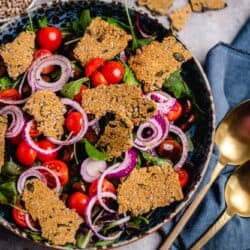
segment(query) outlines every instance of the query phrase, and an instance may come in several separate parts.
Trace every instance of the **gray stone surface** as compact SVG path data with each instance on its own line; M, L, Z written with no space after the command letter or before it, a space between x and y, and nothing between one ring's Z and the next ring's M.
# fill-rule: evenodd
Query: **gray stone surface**
M181 39L199 60L203 63L207 53L214 45L221 41L228 43L230 43L249 16L250 12L250 0L226 0L229 6L225 9L220 11L213 11L201 14L192 14L191 18L188 20L186 28L182 32L178 33ZM0 250L29 250L27 249L41 250L46 248L38 246L29 241L21 239L14 235L8 232L4 229L0 229ZM159 233L155 233L130 245L117 249L120 250L156 250L158 247L162 239ZM184 0L176 0L176 6L181 5L186 1ZM160 19L167 24L166 17ZM46 0L37 0L37 2L46 2Z

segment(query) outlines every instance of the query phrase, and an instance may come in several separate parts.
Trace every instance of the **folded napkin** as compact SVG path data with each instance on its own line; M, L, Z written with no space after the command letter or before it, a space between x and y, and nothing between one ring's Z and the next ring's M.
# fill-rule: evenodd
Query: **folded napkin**
M233 107L243 101L250 98L250 18L241 30L231 45L220 43L210 50L207 56L206 65L207 76L211 85L215 103L217 125L228 111ZM212 225L225 209L224 188L227 180L234 167L227 166L212 187L179 236L171 248L171 250L182 249L189 249L200 236ZM243 250L250 249L250 219L234 216L215 236L203 249L210 250ZM217 151L215 147L206 175L199 189L207 182L216 163L218 156ZM166 236L182 215L181 213L174 221L163 227L163 231Z

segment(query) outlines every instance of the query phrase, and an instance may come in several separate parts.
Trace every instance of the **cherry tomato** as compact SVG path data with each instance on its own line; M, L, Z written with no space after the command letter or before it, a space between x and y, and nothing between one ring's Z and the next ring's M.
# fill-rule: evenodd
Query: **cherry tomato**
M62 34L60 30L56 27L42 27L44 28L40 28L37 33L37 42L39 46L39 48L43 49L47 49L51 51L52 52L56 50L60 47L62 40Z
M82 101L82 93L89 88L85 85L82 85L80 89L79 93L74 96L74 100L78 102L79 103L83 102Z
M54 153L46 155L41 153L37 153L37 159L43 162L56 159L57 157L57 152L54 152ZM46 139L44 139L38 142L38 146L43 149L47 150L56 148L56 145L55 145Z
M37 136L41 135L41 133L38 129L37 131L37 127L36 123L33 122L32 127L31 125L30 132L29 133L31 137L39 137Z
M106 85L107 87L108 83L107 81L101 72L97 71L96 71L92 74L91 78L93 86L96 87L100 85Z
M80 192L74 192L69 198L68 202L68 206L72 209L75 209L78 214L82 216L86 215L85 214L85 208L89 199L89 197L87 195Z
M116 191L116 190L113 184L106 179L104 179L102 187L102 192L110 192L115 193ZM97 194L97 188L98 180L97 180L93 182L92 182L89 189L89 196L93 196L93 195Z
M67 116L65 121L66 127L69 131L74 133L75 134L79 133L79 132L81 129L83 125L83 118L81 113L79 112L73 111L75 112L70 112Z
M43 163L43 166L47 167L53 171L58 177L62 186L63 186L67 184L69 179L69 174L68 167L63 161L59 160L51 160ZM51 175L44 171L41 172L44 174L45 174L47 180L50 187L55 187L55 181L53 177Z
M50 50L46 49L40 49L36 51L33 56L35 60L36 59L40 57L44 57L53 55L52 54L52 52ZM47 66L49 67L45 67L42 71L42 74L47 74L51 73L54 69L54 66Z
M6 89L2 91L0 91L0 99L5 99L10 100L8 99L12 100L16 100L20 99L20 95L18 91L16 90L18 89L12 88L8 88L10 89Z
M104 58L94 58L92 59L86 63L85 68L85 74L88 78L89 77L104 64L105 60Z
M182 112L182 107L181 105L177 100L176 103L172 109L167 115L166 113L166 117L167 117L169 121L175 121L181 116Z
M16 156L19 162L24 165L27 166L31 166L34 162L37 156L36 150L35 152L25 141L22 141L18 146L16 152Z
M183 169L181 169L177 171L176 172L178 173L179 179L180 184L183 189L187 184L189 179L189 175L186 170L182 168Z
M25 212L22 212L24 211L17 209L19 208L13 208L12 213L13 218L17 225L21 226L22 227L27 227L27 225L25 219Z
M101 70L101 72L109 84L118 84L123 78L125 71L123 66L122 63L121 63L117 61L110 61L105 63Z
M176 140L172 139L166 139L159 145L158 150L159 155L162 157L169 159L175 163L176 162L180 159L182 152L182 148L181 144L179 144Z

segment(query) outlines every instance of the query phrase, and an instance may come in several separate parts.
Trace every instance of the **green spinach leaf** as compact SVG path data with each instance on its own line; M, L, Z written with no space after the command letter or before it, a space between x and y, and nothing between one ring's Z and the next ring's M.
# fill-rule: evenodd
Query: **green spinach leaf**
M76 94L78 94L83 83L89 81L89 78L84 77L77 80L73 81L72 81L64 85L61 91L61 94L66 97L72 99L73 99Z
M153 156L150 154L142 151L141 154L145 161L147 161L149 163L154 164L159 166L164 165L169 165L170 163L171 167L173 165L171 161L169 160L163 159L157 156Z
M9 180L5 182L0 184L0 202L4 204L15 204L17 199L17 195L16 184L15 180Z
M38 24L39 28L47 27L48 25L48 20L46 16L42 17L42 18L38 20Z
M123 82L131 85L140 86L140 84L135 77L134 73L132 71L127 64L123 63L125 70L124 76L123 78Z
M17 176L21 174L21 168L13 162L11 161L7 162L6 162L2 168L1 173L2 175L10 177L8 176Z
M4 76L0 78L0 91L2 91L11 87L13 84L12 80L8 77L6 76Z
M90 13L91 12L87 9L85 9L81 12L79 22L83 31L86 31L84 30L88 27L92 20Z
M195 151L194 150L194 146L191 136L190 132L186 132L186 134L185 132L188 143L188 148L189 152Z
M108 155L102 152L97 149L85 139L84 138L85 148L86 152L91 159L96 160L106 160L108 159Z
M126 30L130 30L130 26L121 21L111 17L107 17L107 18L104 17L108 23L114 25L119 28Z
M141 39L137 39L138 45L140 47L144 46L145 45L149 44L156 39L152 38L143 38Z

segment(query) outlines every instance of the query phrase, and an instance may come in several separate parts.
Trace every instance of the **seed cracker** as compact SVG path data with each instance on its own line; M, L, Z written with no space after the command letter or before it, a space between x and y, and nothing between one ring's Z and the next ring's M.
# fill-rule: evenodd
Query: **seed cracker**
M123 30L103 20L99 17L96 17L91 23L88 28L87 28L83 37L74 50L74 57L78 60L84 65L91 59L96 58L103 58L109 60L114 58L118 54L126 48L128 44L128 41L133 38Z
M35 47L35 32L26 31L25 32L21 32L15 40L0 47L0 54L7 68L8 73L10 77L16 80L18 76L24 73L28 68L32 62L33 58L33 55Z
M64 127L63 129L65 119L64 116L66 112L66 108L59 98L54 92L45 90L38 91L29 98L24 107L23 110L27 112L28 114L33 116L37 124L37 129L41 132L46 136L55 138L59 140L64 133Z
M6 115L1 115L0 118L0 171L1 173L1 169L4 164L5 156L5 135L7 128L8 124L8 120Z
M166 15L168 11L172 5L173 4L173 0L137 0L137 4L140 6L145 6L151 11L162 15Z
M171 22L172 27L176 30L179 31L183 29L185 25L187 20L190 16L192 11L191 12L191 8L189 4L188 4L183 7L175 10L169 15L169 18Z
M217 10L225 8L228 5L222 0L190 0L191 7L194 12L203 12L209 10Z
M178 176L174 170L171 165L164 165L160 167L159 166L143 167L139 169L134 169L127 178L122 181L117 190L117 198L119 206L118 212L121 214L128 212L132 212L132 215L137 216L146 213L159 207L169 206L173 201L179 201L183 199L183 195L181 187L178 178Z
M78 229L83 220L74 210L67 208L63 202L59 199L58 194L54 191L50 189L41 181L37 179L31 179L26 182L25 188L22 197L26 209L34 220L38 220L41 227L42 235L45 239L49 240L52 244L57 245L64 245L68 243L76 243L75 237Z
M155 91L153 90L161 89L164 82L174 72L180 69L182 64L188 60L192 57L191 53L179 42L178 42L174 36L169 36L164 38L163 42L154 41L149 44L144 46L140 49L137 49L135 56L130 57L128 62L136 77L144 85L143 87L145 92Z

